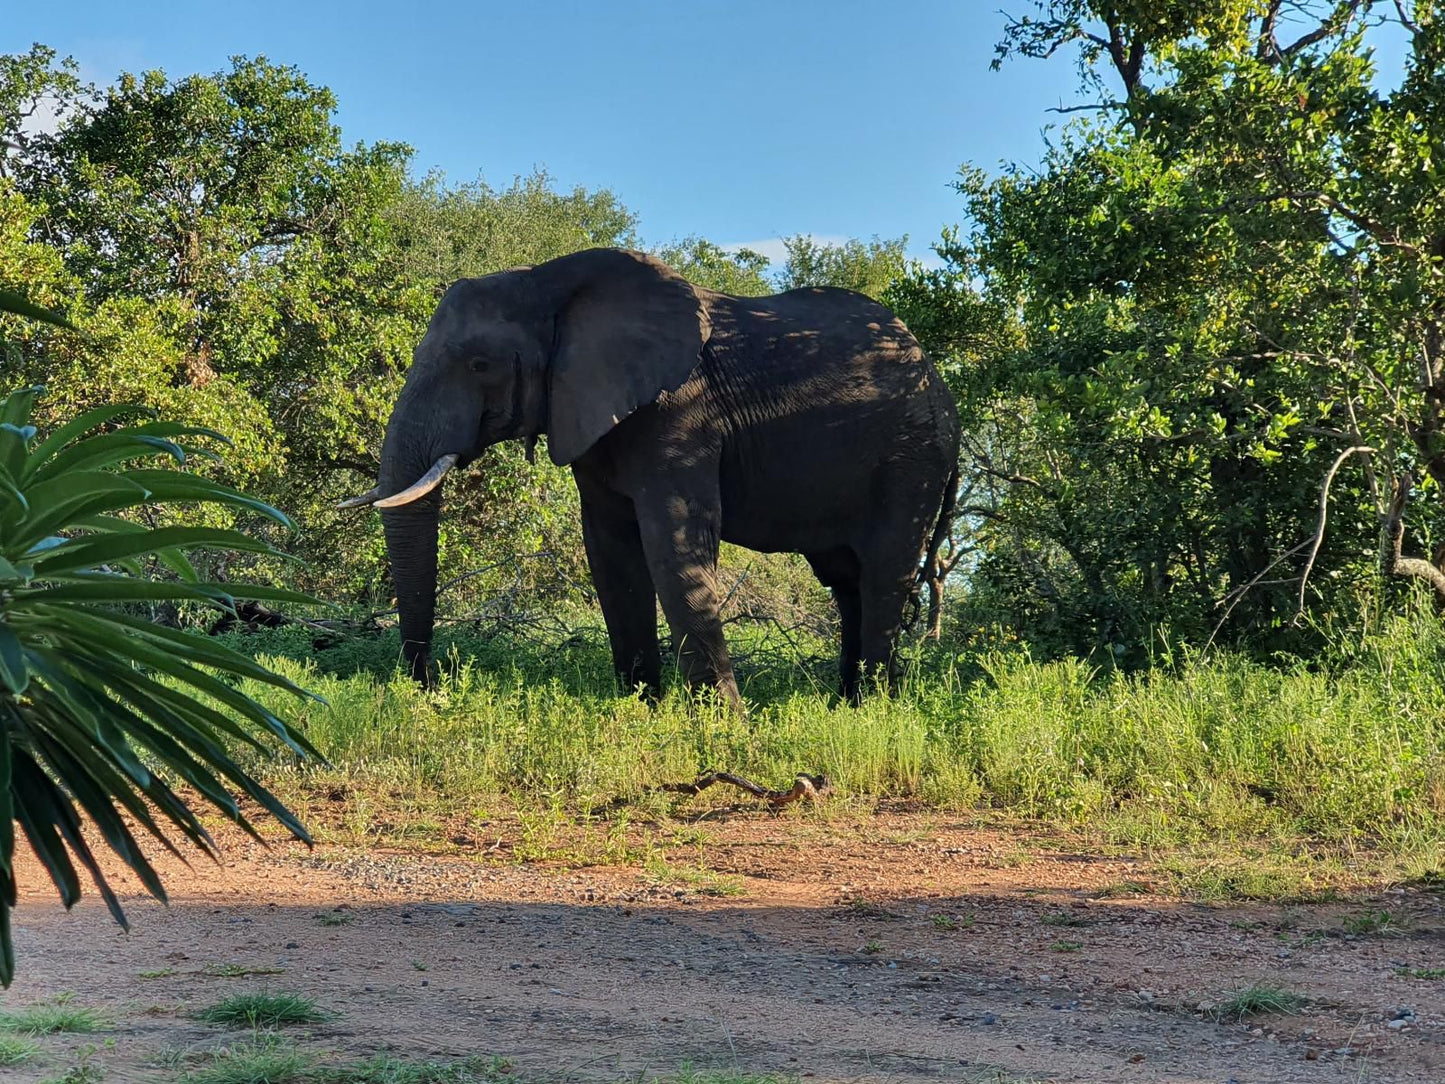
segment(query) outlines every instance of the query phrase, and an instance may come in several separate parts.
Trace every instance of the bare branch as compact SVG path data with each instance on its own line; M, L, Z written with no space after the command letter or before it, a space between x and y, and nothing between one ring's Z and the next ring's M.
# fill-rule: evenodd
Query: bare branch
M1279 49L1276 37L1276 27L1283 0L1271 0L1270 5L1262 19L1257 41L1256 58L1262 61L1268 61L1278 56Z
M1389 575L1423 580L1431 585L1439 602L1445 605L1445 572L1428 560L1402 557L1402 547L1404 528L1404 511L1414 484L1412 475L1406 471L1397 481L1389 510L1382 528L1382 549L1384 572Z
M1399 21L1402 26L1413 35L1419 34L1420 30L1419 24L1407 15L1404 4L1404 0L1394 0L1394 4L1399 15Z
M1307 560L1299 581L1297 609L1295 620L1300 620L1304 612L1307 583L1323 541L1325 533L1330 488L1335 475L1346 459L1355 454L1372 454L1376 449L1366 445L1355 445L1341 452L1336 458L1329 469L1321 487L1318 504L1319 510L1318 521Z
M1333 34L1343 31L1353 20L1364 0L1351 0L1344 9L1338 9L1322 21L1318 27L1302 36L1290 45L1282 48L1276 46L1277 55L1281 58L1290 57Z
M1286 560L1299 554L1311 543L1307 540L1282 554L1246 583L1230 592L1221 603L1228 599L1228 605L1212 632L1204 647L1206 653L1212 645L1233 610L1248 592L1263 581L1270 571Z
M1091 103L1068 106L1049 107L1046 111L1061 114L1066 114L1087 111L1103 111L1128 108L1126 103L1112 100L1104 103Z

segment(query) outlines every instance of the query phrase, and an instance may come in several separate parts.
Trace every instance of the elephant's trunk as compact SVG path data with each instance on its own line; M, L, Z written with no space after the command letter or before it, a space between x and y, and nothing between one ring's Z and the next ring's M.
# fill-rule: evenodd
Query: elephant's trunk
M434 623L437 581L438 522L441 503L439 490L401 508L383 510L382 515L392 579L396 594L403 655L410 675L418 681L429 684L429 659Z
M433 634L437 583L438 525L441 506L441 484L436 484L421 496L400 506L380 508L398 611L403 658L413 679L429 683L429 658ZM427 404L424 396L404 393L389 421L381 459L378 489L385 495L399 495L425 477L441 456L461 449L437 447L436 435L439 428L431 412L417 408L417 403Z

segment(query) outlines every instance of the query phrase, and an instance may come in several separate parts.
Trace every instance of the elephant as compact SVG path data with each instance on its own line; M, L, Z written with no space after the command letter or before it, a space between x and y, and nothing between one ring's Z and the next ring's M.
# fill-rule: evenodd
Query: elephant
M836 600L841 623L841 694L856 702L871 676L895 676L895 651L906 608L950 523L958 476L959 423L955 401L932 363L898 317L866 296L840 288L801 288L763 297L736 297L695 286L654 257L625 249L599 248L451 284L435 310L387 423L377 487L341 506L381 508L406 664L415 678L426 682L435 608L441 479L501 440L526 440L529 459L540 435L554 464L571 467L579 495L584 546L619 680L626 689L660 694L657 602L670 626L678 667L690 687L711 686L742 711L720 619L717 562L721 540L760 552L800 552Z

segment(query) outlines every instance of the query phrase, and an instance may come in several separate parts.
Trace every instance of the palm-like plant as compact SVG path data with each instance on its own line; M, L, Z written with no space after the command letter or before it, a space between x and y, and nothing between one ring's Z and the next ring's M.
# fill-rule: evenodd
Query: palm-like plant
M304 738L225 679L246 676L306 696L303 690L247 657L200 636L168 628L127 613L125 604L165 601L201 603L232 610L237 599L306 603L311 599L276 588L203 581L185 553L197 547L279 554L265 542L238 531L186 526L150 526L123 513L185 501L236 506L290 526L281 511L186 470L135 465L158 456L182 468L189 456L210 454L192 442L223 437L205 428L138 418L148 412L134 407L104 407L85 413L41 438L29 419L38 388L26 388L0 401L0 982L7 986L15 973L9 914L16 900L14 823L18 823L69 908L82 894L76 865L87 871L119 924L127 921L82 830L82 815L153 896L166 899L161 880L137 843L135 827L178 854L162 823L212 857L215 844L191 806L204 801L255 837L236 795L258 803L299 839L309 839L299 821L235 760L233 748L315 755ZM54 317L0 291L0 311ZM144 570L154 561L172 570L176 579L150 579Z

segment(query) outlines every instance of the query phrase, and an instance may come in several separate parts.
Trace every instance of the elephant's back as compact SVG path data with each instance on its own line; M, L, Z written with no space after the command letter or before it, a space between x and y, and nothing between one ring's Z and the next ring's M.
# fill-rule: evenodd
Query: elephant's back
M704 351L702 373L711 414L722 422L720 465L726 538L752 548L808 550L870 522L901 473L945 476L956 455L957 425L953 402L935 368L899 319L880 303L847 290L820 288L796 290L766 298L730 299L712 310L713 335Z

